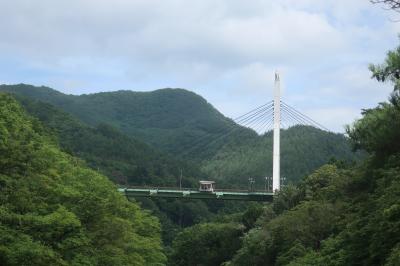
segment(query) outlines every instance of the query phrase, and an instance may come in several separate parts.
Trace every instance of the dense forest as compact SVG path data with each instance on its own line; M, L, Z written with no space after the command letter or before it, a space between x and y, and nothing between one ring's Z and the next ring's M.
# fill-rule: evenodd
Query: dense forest
M130 137L111 126L102 122L93 128L69 114L49 104L26 97L17 95L17 98L24 107L27 112L42 122L54 134L62 149L66 152L85 160L93 169L100 170L117 184L126 185L146 185L175 186L177 183L177 178L180 174L180 170L185 174L183 181L185 187L190 187L195 184L194 175L198 175L199 171L185 161L181 160L176 160L157 150L140 140Z
M27 115L23 109L11 96L0 93L0 203L0 265L150 265L165 264L166 258L162 251L159 222L146 211L141 210L136 203L129 202L117 192L116 187L104 176L88 168L84 162L61 151L51 135L37 120Z
M296 183L303 177L309 174L314 170L331 160L341 160L349 163L354 162L363 157L363 152L353 153L348 140L344 135L320 130L314 127L297 125L289 128L281 130L281 173L287 183L291 182ZM245 185L248 177L254 178L256 187L261 188L265 185L265 176L272 176L272 153L267 151L272 151L272 132L270 131L256 138L240 143L228 144L222 147L211 159L207 160L202 163L202 169L208 176L212 176L224 184Z
M73 115L89 125L96 126L103 123L114 127L127 135L134 136L163 151L176 155L190 147L195 140L206 135L214 138L233 127L241 129L236 132L242 136L255 136L255 132L241 127L222 115L203 98L192 92L182 89L163 89L150 92L141 92L125 91L107 92L76 96L64 94L47 87L36 87L23 84L7 86L0 86L0 90L19 94L34 99L49 103Z

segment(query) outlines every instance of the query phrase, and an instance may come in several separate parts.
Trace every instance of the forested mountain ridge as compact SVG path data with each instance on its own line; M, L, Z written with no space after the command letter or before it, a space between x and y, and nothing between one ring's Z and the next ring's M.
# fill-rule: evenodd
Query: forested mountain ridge
M109 125L102 123L94 127L92 127L80 121L71 115L49 104L26 97L15 95L18 100L31 115L39 119L47 128L51 129L60 145L63 150L86 161L90 167L96 170L100 170L116 183L123 185L144 185L167 186L176 186L181 170L184 174L183 185L190 187L195 183L193 176L201 177L201 173L193 166L184 161L178 161L158 151L141 141L126 135Z
M270 133L259 136L252 130L240 126L221 114L201 97L191 92L180 89L165 89L149 92L116 91L76 96L63 94L49 88L20 84L18 85L0 85L0 91L5 91L50 103L82 120L82 123L71 123L72 119L64 114L57 119L49 118L50 113L61 113L55 109L40 111L39 104L30 108L33 115L38 115L50 122L50 127L58 127L61 133L60 142L93 165L106 170L106 174L122 183L130 178L131 184L172 185L176 179L178 168L184 168L185 176L196 176L195 167L186 164L187 160L195 160L203 171L197 171L197 179L203 176L202 172L206 173L209 179L217 179L222 187L246 186L248 177L258 178L256 186L264 186L264 177L270 175L272 164L272 138ZM282 172L288 181L296 181L333 158L340 160L356 160L360 155L352 153L349 143L343 135L326 132L314 128L297 126L282 131ZM161 156L159 160L153 156L147 157L149 149L141 154L134 150L143 150L146 145L135 145L130 139L134 136L138 140L151 144L153 148L173 153L175 158L183 158L179 161ZM128 154L128 147L132 147L129 164L123 163L122 155L116 153ZM113 132L113 138L104 136L104 131ZM190 185L194 179L184 178L185 185ZM119 148L114 149L110 147L110 138ZM106 154L112 150L116 152L113 159ZM92 129L82 129L84 123L91 125ZM124 131L128 137L123 137L117 130ZM66 129L68 124L76 129ZM105 152L100 152L99 147L103 147ZM112 130L108 125L117 128ZM42 104L43 109L49 108ZM115 139L121 138L116 144ZM136 153L141 156L131 156ZM151 162L156 162L153 168ZM147 177L153 177L152 181Z
M10 95L0 93L0 235L0 265L154 265L163 265L166 261L161 245L159 222L156 219L117 192L116 187L104 176L90 169L80 160L60 151L51 134L36 119L32 119Z
M226 118L202 97L192 92L182 89L162 89L149 92L120 91L110 92L104 92L77 96L73 95L67 95L46 87L38 87L22 84L17 85L0 85L0 90L23 95L31 98L50 103L77 117L90 125L95 126L101 123L105 123L113 126L130 136L135 136L142 140L159 149L176 155L188 148L200 137L208 134L211 138L219 136L223 132L236 128L238 129L235 135L246 136L256 136L255 132L239 126L230 119ZM217 143L209 149L216 148L221 143Z

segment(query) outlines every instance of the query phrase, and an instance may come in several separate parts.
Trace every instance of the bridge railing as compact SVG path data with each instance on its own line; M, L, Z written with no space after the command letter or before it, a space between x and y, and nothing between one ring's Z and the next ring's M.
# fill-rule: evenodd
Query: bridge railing
M148 186L144 185L146 186L121 186L118 188L125 189L123 188L132 189L140 189L159 190L170 190L181 191L179 190L186 191L199 191L199 189L197 188L187 188L181 187L183 188L175 187L152 186ZM265 190L255 189L251 190L247 189L229 189L217 188L213 190L215 191L213 192L241 192L245 193L252 192L267 192L272 193L272 191L270 190Z

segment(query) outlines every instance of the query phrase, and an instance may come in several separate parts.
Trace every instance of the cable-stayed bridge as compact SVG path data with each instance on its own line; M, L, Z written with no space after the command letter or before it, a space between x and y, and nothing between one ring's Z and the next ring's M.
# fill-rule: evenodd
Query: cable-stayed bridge
M220 130L211 135L207 134L198 138L187 148L182 152L183 157L191 154L196 153L199 148L204 148L218 142L223 143L233 136L246 128L252 129L259 134L265 134L272 131L273 135L273 150L268 152L272 152L273 156L273 169L272 178L266 176L266 184L264 190L254 190L252 184L253 180L249 178L249 190L215 189L213 181L200 181L200 189L178 187L180 188L146 187L137 187L121 188L118 190L129 198L144 197L179 198L194 199L246 200L257 201L271 201L275 192L279 191L281 187L280 162L280 132L282 128L287 128L298 125L305 125L314 127L325 131L329 131L328 129L308 116L302 113L281 100L280 89L280 78L278 73L275 73L274 99L232 120L232 123L226 128Z

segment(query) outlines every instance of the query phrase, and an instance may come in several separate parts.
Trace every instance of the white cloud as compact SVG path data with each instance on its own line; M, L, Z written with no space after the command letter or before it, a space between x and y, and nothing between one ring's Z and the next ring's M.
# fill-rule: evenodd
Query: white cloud
M309 116L312 116L313 120L317 121L329 129L335 132L344 132L345 126L350 124L360 117L361 110L356 108L346 107L334 107L332 108L310 109L304 110L304 113ZM340 121L340 123L337 122Z
M102 90L129 89L149 90L164 87L183 87L196 90L227 115L232 116L265 102L271 95L274 69L280 69L283 75L284 98L300 108L330 109L323 118L336 129L348 122L345 118L355 116L354 110L386 98L391 86L382 86L369 79L367 63L382 61L386 50L396 45L399 24L391 23L388 18L393 15L364 0L333 0L319 1L311 0L255 1L235 0L188 0L76 0L42 1L15 0L0 2L0 58L0 79L10 83L22 82L48 85L69 93L84 93ZM319 112L310 112L318 119Z

